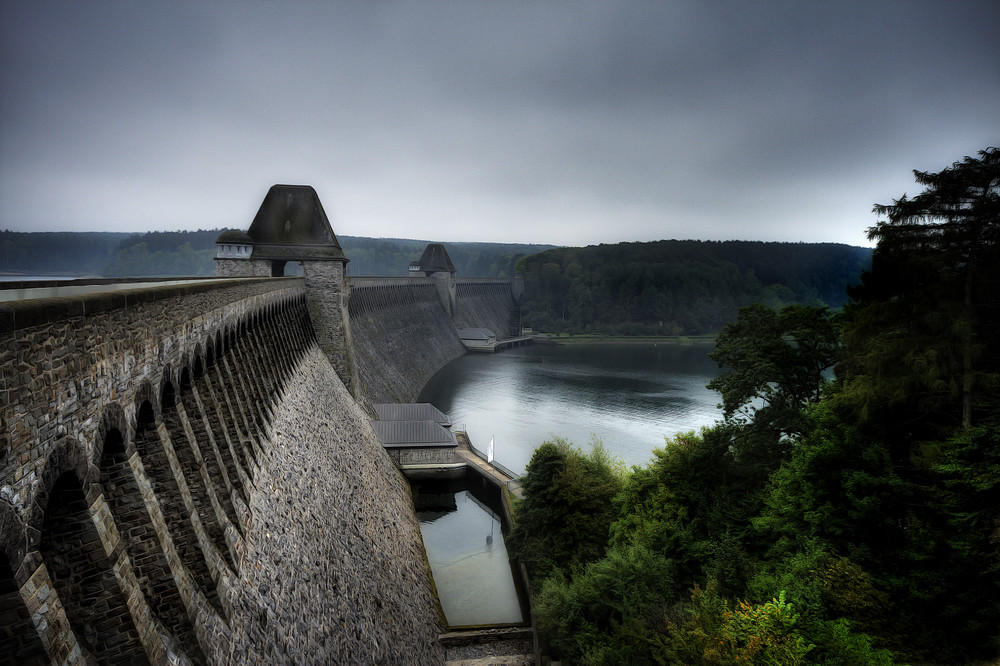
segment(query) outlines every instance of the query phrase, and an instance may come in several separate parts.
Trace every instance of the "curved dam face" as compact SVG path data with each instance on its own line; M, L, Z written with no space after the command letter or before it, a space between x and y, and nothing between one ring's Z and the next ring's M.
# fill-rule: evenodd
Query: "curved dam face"
M350 328L353 339L355 367L363 397L375 403L413 402L432 375L450 361L466 352L442 305L436 280L432 278L377 278L352 280L349 306Z
M353 339L354 371L358 379L360 399L375 403L413 402L432 376L446 364L465 353L466 349L456 331L465 328L486 328L495 333L498 339L517 336L519 326L519 311L510 279L463 279L455 282L456 301L447 305L442 281L436 278L410 277L406 278L354 278L350 280L348 313L351 335Z
M11 303L0 307L0 604L0 655L17 661L61 663L440 663L439 622L407 485L380 445L366 418L317 344L302 279L250 279ZM354 335L356 344L367 336L362 325Z

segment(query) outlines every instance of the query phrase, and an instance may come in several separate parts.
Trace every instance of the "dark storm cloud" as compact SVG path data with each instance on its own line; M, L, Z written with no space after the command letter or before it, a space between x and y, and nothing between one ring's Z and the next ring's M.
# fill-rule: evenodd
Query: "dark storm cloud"
M990 3L282 3L5 3L1 7L0 228L124 228L129 229L246 226L270 183L305 182L316 186L340 234L577 244L676 237L863 242L872 204L912 190L911 168L935 170L998 140L1000 85L997 6Z

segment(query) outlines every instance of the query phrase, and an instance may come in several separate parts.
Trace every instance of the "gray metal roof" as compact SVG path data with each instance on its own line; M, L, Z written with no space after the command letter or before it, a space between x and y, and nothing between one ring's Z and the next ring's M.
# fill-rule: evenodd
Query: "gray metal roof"
M383 446L389 448L404 447L408 448L431 447L457 447L457 441L451 432L432 420L414 420L390 421L372 420L371 423Z
M421 421L428 420L433 421L446 428L452 425L449 417L430 403L382 403L372 405L380 421Z

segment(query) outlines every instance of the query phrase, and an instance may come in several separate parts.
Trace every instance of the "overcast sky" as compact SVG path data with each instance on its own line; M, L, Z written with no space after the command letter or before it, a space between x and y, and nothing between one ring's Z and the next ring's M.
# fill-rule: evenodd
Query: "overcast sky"
M485 2L68 2L4 0L0 3L0 227L15 230L158 230L248 227L270 184L314 185L338 235L581 245L667 238L823 241L866 245L872 205L917 192L911 169L936 171L1000 140L1000 2Z

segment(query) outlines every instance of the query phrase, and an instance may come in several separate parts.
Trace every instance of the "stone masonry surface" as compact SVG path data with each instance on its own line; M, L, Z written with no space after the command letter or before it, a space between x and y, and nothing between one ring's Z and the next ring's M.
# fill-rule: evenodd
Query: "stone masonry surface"
M356 406L326 358L315 345L305 355L275 415L270 448L264 455L249 504L255 520L247 535L246 558L241 567L240 593L235 606L232 664L438 664L444 660L437 638L440 629L408 486L381 447L363 412Z
M405 279L383 288L352 288L349 307L357 370L364 395L373 402L412 402L432 375L449 361L463 354L464 349L448 316L442 306L433 280L414 280L408 284Z
M193 664L331 663L440 664L439 618L408 487L341 380L349 377L362 403L412 400L435 370L465 352L430 279L376 280L352 295L306 279L245 279L180 286L149 285L122 292L16 302L0 307L0 627L0 662L77 664L103 662ZM491 285L477 290L463 316L500 327L511 309L504 291ZM350 317L342 310L350 296Z

